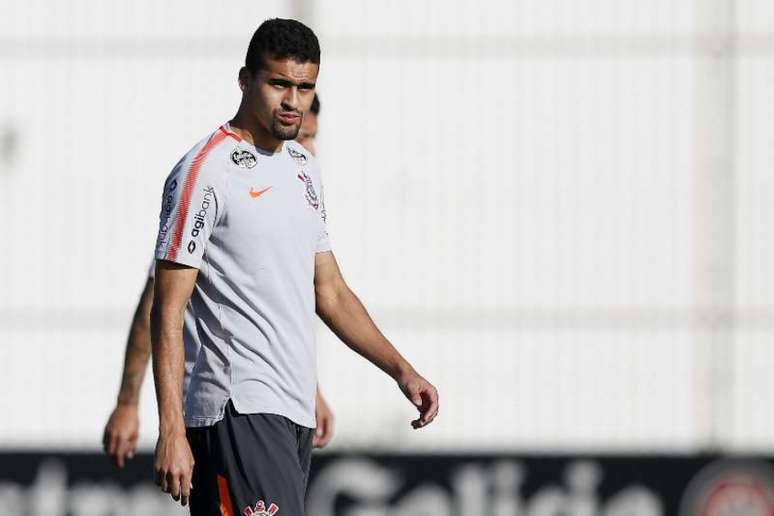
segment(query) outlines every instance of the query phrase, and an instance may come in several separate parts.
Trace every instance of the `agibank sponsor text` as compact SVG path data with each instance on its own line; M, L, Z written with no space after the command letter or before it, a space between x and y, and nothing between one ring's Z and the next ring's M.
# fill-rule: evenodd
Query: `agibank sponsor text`
M206 222L206 216L214 197L215 193L214 189L211 185L203 189L204 193L199 211L193 215L194 224L191 233L191 237L198 237Z

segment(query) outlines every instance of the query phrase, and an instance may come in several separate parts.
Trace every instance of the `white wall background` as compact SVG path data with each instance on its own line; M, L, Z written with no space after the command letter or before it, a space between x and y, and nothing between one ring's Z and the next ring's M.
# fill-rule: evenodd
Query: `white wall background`
M319 87L323 105L319 149L324 170L331 235L344 273L388 336L442 392L442 416L422 433L410 430L411 408L388 379L320 328L320 370L323 388L338 417L334 446L397 450L581 450L692 451L711 448L751 451L774 450L774 282L773 181L768 171L774 155L770 86L774 81L774 4L765 0L623 0L387 1L231 2L226 9L201 1L111 3L75 0L7 4L0 25L0 188L6 205L0 283L0 447L96 447L117 392L126 330L152 252L161 185L172 164L196 141L234 113L238 100L236 76L253 29L268 16L302 16L319 34L324 52ZM155 404L149 380L142 398L142 443L150 449L155 439Z

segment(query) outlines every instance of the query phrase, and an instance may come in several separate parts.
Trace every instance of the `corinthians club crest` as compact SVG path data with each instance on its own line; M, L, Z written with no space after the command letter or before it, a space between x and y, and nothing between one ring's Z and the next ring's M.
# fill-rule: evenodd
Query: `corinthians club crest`
M276 514L279 510L279 508L276 504L272 503L267 507L266 506L264 500L258 500L254 508L250 506L245 507L242 513L245 516L272 516Z
M231 159L234 164L241 168L251 169L256 165L257 161L256 156L247 150L236 148L231 155Z
M297 176L299 180L305 184L305 197L308 203L313 209L318 210L320 203L311 178L307 175L305 171L301 171Z
M308 161L306 156L302 153L295 150L289 146L287 148L289 155L300 165L305 165Z

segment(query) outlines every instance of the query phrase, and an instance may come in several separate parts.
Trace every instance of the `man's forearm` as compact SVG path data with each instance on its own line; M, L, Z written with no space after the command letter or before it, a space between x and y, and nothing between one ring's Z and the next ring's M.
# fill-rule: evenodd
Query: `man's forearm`
M118 396L118 403L123 404L137 404L139 400L139 394L150 354L150 335L148 331L133 326L130 332L125 353L124 366L121 384Z
M151 350L149 321L153 290L153 279L148 279L135 312L127 341L124 360L124 366L118 400L118 404L138 404L139 394L144 377Z
M184 354L182 328L182 315L165 313L154 306L151 322L153 370L158 408L160 433L177 432L184 432L182 401L182 388L184 369Z
M346 285L341 285L335 291L318 294L317 299L317 313L326 324L345 344L397 380L404 374L413 370L411 366L379 330L358 298Z

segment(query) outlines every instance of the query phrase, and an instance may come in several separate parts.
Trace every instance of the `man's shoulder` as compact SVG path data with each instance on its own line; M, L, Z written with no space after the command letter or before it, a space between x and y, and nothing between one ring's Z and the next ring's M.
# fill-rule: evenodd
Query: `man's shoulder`
M219 162L224 158L228 158L241 140L240 137L222 125L213 132L203 138L193 147L189 151L186 156L190 158L194 161L204 163L208 158L217 156Z
M237 143L242 139L222 126L200 140L186 152L173 170L174 175L187 175L192 173L198 175L221 171L231 163Z

